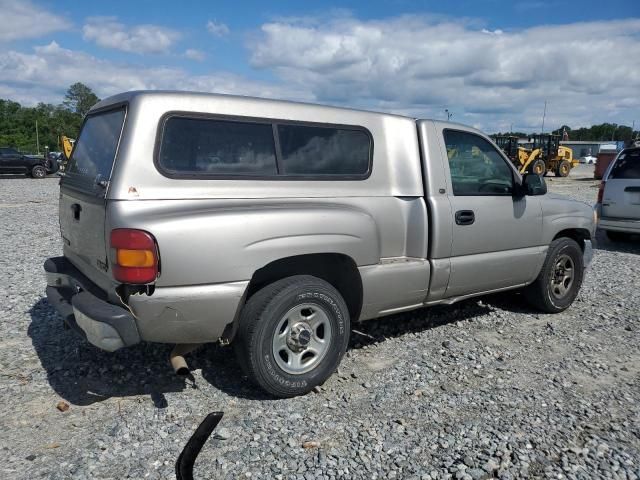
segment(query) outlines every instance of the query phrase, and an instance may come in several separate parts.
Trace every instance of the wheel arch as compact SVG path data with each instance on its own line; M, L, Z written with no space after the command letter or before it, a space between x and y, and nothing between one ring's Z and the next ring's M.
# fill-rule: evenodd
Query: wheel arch
M553 240L564 237L572 239L576 241L584 252L585 246L585 240L590 240L590 233L587 229L579 228L570 228L559 231L554 237Z
M295 275L311 275L323 279L332 285L343 297L347 305L351 319L356 320L360 313L362 306L363 293L362 280L355 261L347 255L339 253L318 253L298 255L278 259L255 271L248 285L245 297L246 302L253 294L265 286L278 280Z
M254 272L238 307L234 320L228 324L222 336L224 342L231 342L235 336L238 327L240 312L250 297L267 285L287 277L298 275L311 275L327 281L340 293L348 307L350 317L352 322L356 321L360 315L363 303L363 290L362 279L356 263L350 256L339 253L315 253L290 256L277 259L270 262Z

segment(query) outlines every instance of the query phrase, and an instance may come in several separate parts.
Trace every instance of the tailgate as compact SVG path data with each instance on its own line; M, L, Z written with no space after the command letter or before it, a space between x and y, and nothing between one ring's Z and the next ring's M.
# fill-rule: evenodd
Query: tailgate
M619 218L640 220L640 150L633 150L629 152L622 152L612 167L606 180L602 204L602 216L608 218Z
M103 285L105 281L102 277L106 276L107 254L107 247L105 243L105 209L106 203L105 199L95 198L70 189L61 188L59 207L59 216L61 233L63 241L63 253L80 271L96 284Z
M75 145L64 176L61 181L61 189L59 205L59 215L64 254L80 271L96 284L104 287L110 283L107 273L108 267L108 247L105 239L106 193L117 153L125 117L125 108L119 108L88 115Z

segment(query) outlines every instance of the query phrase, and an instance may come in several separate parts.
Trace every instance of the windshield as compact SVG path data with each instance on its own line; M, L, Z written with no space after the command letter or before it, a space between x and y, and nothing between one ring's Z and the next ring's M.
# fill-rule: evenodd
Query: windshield
M125 108L119 108L108 112L91 115L86 119L74 149L67 168L64 183L72 186L97 193L103 193L109 179L117 150L125 115Z

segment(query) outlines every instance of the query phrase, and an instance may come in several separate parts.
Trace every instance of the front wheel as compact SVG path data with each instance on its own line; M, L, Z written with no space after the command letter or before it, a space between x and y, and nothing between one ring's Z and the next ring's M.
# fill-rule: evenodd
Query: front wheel
M530 169L531 172L536 174L540 176L544 176L546 173L546 166L545 162L541 159L537 159L531 164Z
M45 178L47 173L45 167L41 165L37 165L32 168L31 172L31 176L38 179Z
M531 305L540 310L549 313L558 313L569 307L576 298L582 283L584 273L583 254L582 250L576 241L570 238L564 237L554 240L550 245L541 271L534 283L524 288L524 295Z
M569 161L565 160L562 160L557 167L556 172L556 176L561 177L567 177L569 174L571 169L571 165Z
M249 377L264 390L275 397L284 398L305 394L326 380L337 368L347 348L350 329L350 319L347 306L339 292L330 284L316 277L303 275L285 278L263 288L252 296L242 310L237 336L234 341L236 354L241 365Z

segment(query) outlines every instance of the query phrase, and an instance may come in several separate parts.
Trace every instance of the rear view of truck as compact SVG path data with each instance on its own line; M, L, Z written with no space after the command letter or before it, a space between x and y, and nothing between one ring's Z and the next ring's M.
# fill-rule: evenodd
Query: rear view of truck
M106 194L125 123L126 109L123 105L90 114L85 120L60 186L59 215L61 234L63 242L63 256L48 259L44 266L47 276L47 295L49 302L61 312L66 323L84 336L92 343L106 350L112 351L138 342L139 338L134 319L130 312L122 306L116 291L112 272L117 266L110 268L111 243L105 231L107 208ZM157 258L153 241L148 249L150 253L150 263L144 250L136 250L135 242L142 243L147 239L131 238L130 231L116 232L116 240L126 248L124 256L132 257L134 261L152 264L152 269L157 273Z

